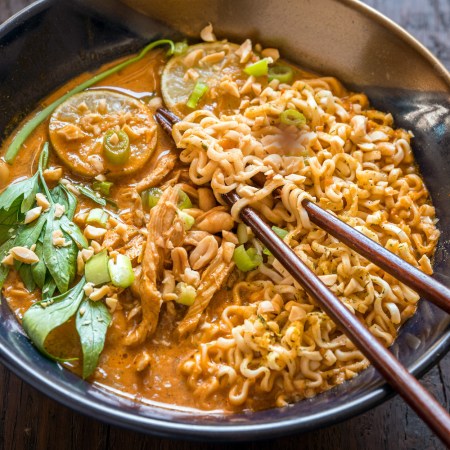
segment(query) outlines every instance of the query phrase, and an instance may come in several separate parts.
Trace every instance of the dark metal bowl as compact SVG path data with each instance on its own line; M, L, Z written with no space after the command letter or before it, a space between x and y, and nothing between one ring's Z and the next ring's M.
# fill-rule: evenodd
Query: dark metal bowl
M148 15L144 16L113 0L65 1L41 0L12 18L0 27L0 128L5 136L16 122L33 109L39 100L75 75L138 49L145 42L160 36L173 37L182 33L194 37L207 21L213 22L219 35L239 40L250 35L268 45L275 45L294 62L320 73L335 75L352 88L365 90L376 108L392 111L397 125L414 131L414 152L434 201L442 234L435 258L436 277L450 286L448 250L450 239L450 156L450 76L443 66L424 48L403 30L373 10L351 0L288 1L248 0L226 2L207 0L150 2L145 0L126 0ZM105 391L85 382L39 354L26 337L4 301L1 307L0 338L0 356L3 363L27 382L56 400L94 418L135 430L170 437L223 441L259 439L309 430L338 422L367 410L387 399L393 393L372 367L352 380L316 397L285 408L233 415L220 415L183 412L137 403ZM421 376L446 353L450 345L450 318L425 300L421 301L418 312L402 329L391 351L417 376Z

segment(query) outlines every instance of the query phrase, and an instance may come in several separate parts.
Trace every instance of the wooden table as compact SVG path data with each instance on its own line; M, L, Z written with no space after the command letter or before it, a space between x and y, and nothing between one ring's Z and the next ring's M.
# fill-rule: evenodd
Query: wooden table
M53 449L57 450L120 449L202 450L207 449L253 449L264 450L280 448L287 450L303 448L314 449L361 449L370 450L393 449L437 449L444 448L415 414L401 399L397 397L363 415L326 429L272 441L242 444L225 444L211 445L155 438L109 426L73 412L69 409L47 398L23 382L5 368L0 366L0 449ZM371 5L404 27L429 48L446 66L450 68L450 0L366 0L367 4ZM450 410L450 353L422 379L423 383L446 408ZM0 21L4 21L11 15L32 2L32 0L0 0Z

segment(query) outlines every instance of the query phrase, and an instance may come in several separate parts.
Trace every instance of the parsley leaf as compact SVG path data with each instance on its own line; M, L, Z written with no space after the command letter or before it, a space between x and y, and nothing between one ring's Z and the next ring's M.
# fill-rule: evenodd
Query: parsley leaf
M79 335L83 353L83 378L89 377L94 371L98 363L99 358L104 346L107 329L111 321L111 315L105 305L101 302L96 302L86 298L82 303L76 315L76 328Z

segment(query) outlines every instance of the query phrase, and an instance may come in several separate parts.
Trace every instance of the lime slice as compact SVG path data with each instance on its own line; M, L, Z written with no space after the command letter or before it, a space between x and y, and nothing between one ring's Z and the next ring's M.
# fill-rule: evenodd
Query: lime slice
M106 90L88 90L71 97L57 108L50 118L49 129L50 140L56 152L62 161L75 173L87 177L103 174L111 178L121 175L129 175L139 170L147 161L151 155L156 145L156 126L150 110L141 102L128 96ZM129 136L130 156L123 164L112 164L105 158L103 142L106 133L112 129L118 131L122 130Z
M243 71L245 64L240 64L240 57L235 53L240 47L235 43L223 42L205 43L189 46L186 53L172 58L166 65L162 75L162 81L161 85L163 98L167 107L178 116L183 117L194 110L186 105L190 96L198 82L205 82L208 86L208 91L202 96L195 109L207 109L217 113L230 113L238 107L240 103L239 95L233 95L229 82L234 82L240 89L249 77Z

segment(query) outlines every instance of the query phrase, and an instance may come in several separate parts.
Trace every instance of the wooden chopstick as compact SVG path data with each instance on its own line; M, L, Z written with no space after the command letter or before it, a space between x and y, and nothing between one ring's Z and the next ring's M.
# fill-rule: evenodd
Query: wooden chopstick
M258 238L283 265L290 274L342 329L351 340L372 363L387 381L405 400L446 445L450 447L450 415L436 400L372 334L298 257L290 247L272 231L270 227L252 207L246 206L239 212L243 222L250 227ZM400 280L414 288L423 295L429 296L436 304L448 312L448 289L407 263L310 201L306 200L302 203L309 215L310 220ZM167 133L171 134L173 124L180 120L168 110L159 109L156 115L157 120ZM239 196L234 191L223 195L224 200L231 206L239 200ZM439 295L442 291L447 296L447 300Z
M342 330L378 370L389 384L393 387L440 438L450 447L450 416L436 400L370 332L303 262L285 242L279 238L253 208L247 206L240 210L241 220L251 228L260 241L267 247L289 273L342 329ZM435 284L439 284L368 238L310 201L304 201L303 205L307 210L311 220L328 232L359 252L368 259L374 261L373 254L377 255L376 262L382 269L397 270L393 256L400 260L401 276L397 278L406 284L410 284L410 267L419 273L420 277L413 273L414 286L418 285L422 289L436 288ZM169 111L160 108L156 114L156 119L166 132L171 134L173 124L180 119ZM231 206L241 198L233 191L221 196ZM443 306L449 307L444 301ZM416 284L418 279L422 284ZM385 251L380 252L378 247Z
M251 228L260 241L267 247L289 273L342 329L342 330L378 370L385 379L405 400L446 445L450 447L450 415L436 400L370 332L358 318L332 293L283 240L279 238L253 208L247 206L240 210L241 220ZM313 222L357 251L383 269L387 268L397 274L400 266L400 274L397 278L406 284L419 287L419 291L428 294L431 286L435 293L437 282L371 240L310 201L306 200L303 204ZM159 109L156 117L161 126L170 134L172 130L172 124L180 120L168 110ZM241 198L233 191L221 196L231 206ZM449 304L444 301L439 306L447 308ZM411 268L415 270L410 278ZM401 261L400 265L393 257ZM411 277L414 283L409 283Z
M324 210L316 204L310 201L305 199L302 203L306 210L311 221L327 232L394 277L417 292L423 297L430 301L448 313L450 313L450 289L441 283L434 279L369 238L362 233L342 221L334 215Z
M305 199L302 203L309 216L310 220L324 230L338 239L395 278L413 289L425 298L450 314L450 289L445 286L374 241L311 201ZM177 116L164 108L159 108L156 117L160 124L169 135L173 125L181 120ZM261 173L252 178L256 184L265 185L265 176Z
M450 416L447 412L437 401L377 339L371 333L365 326L322 282L303 262L287 244L274 233L270 227L258 214L253 208L246 206L240 212L240 216L244 223L252 229L255 235L272 253L290 274L336 323L340 325L341 329L378 370L389 384L396 390L434 432L450 447ZM240 197L233 191L222 196L231 207Z

